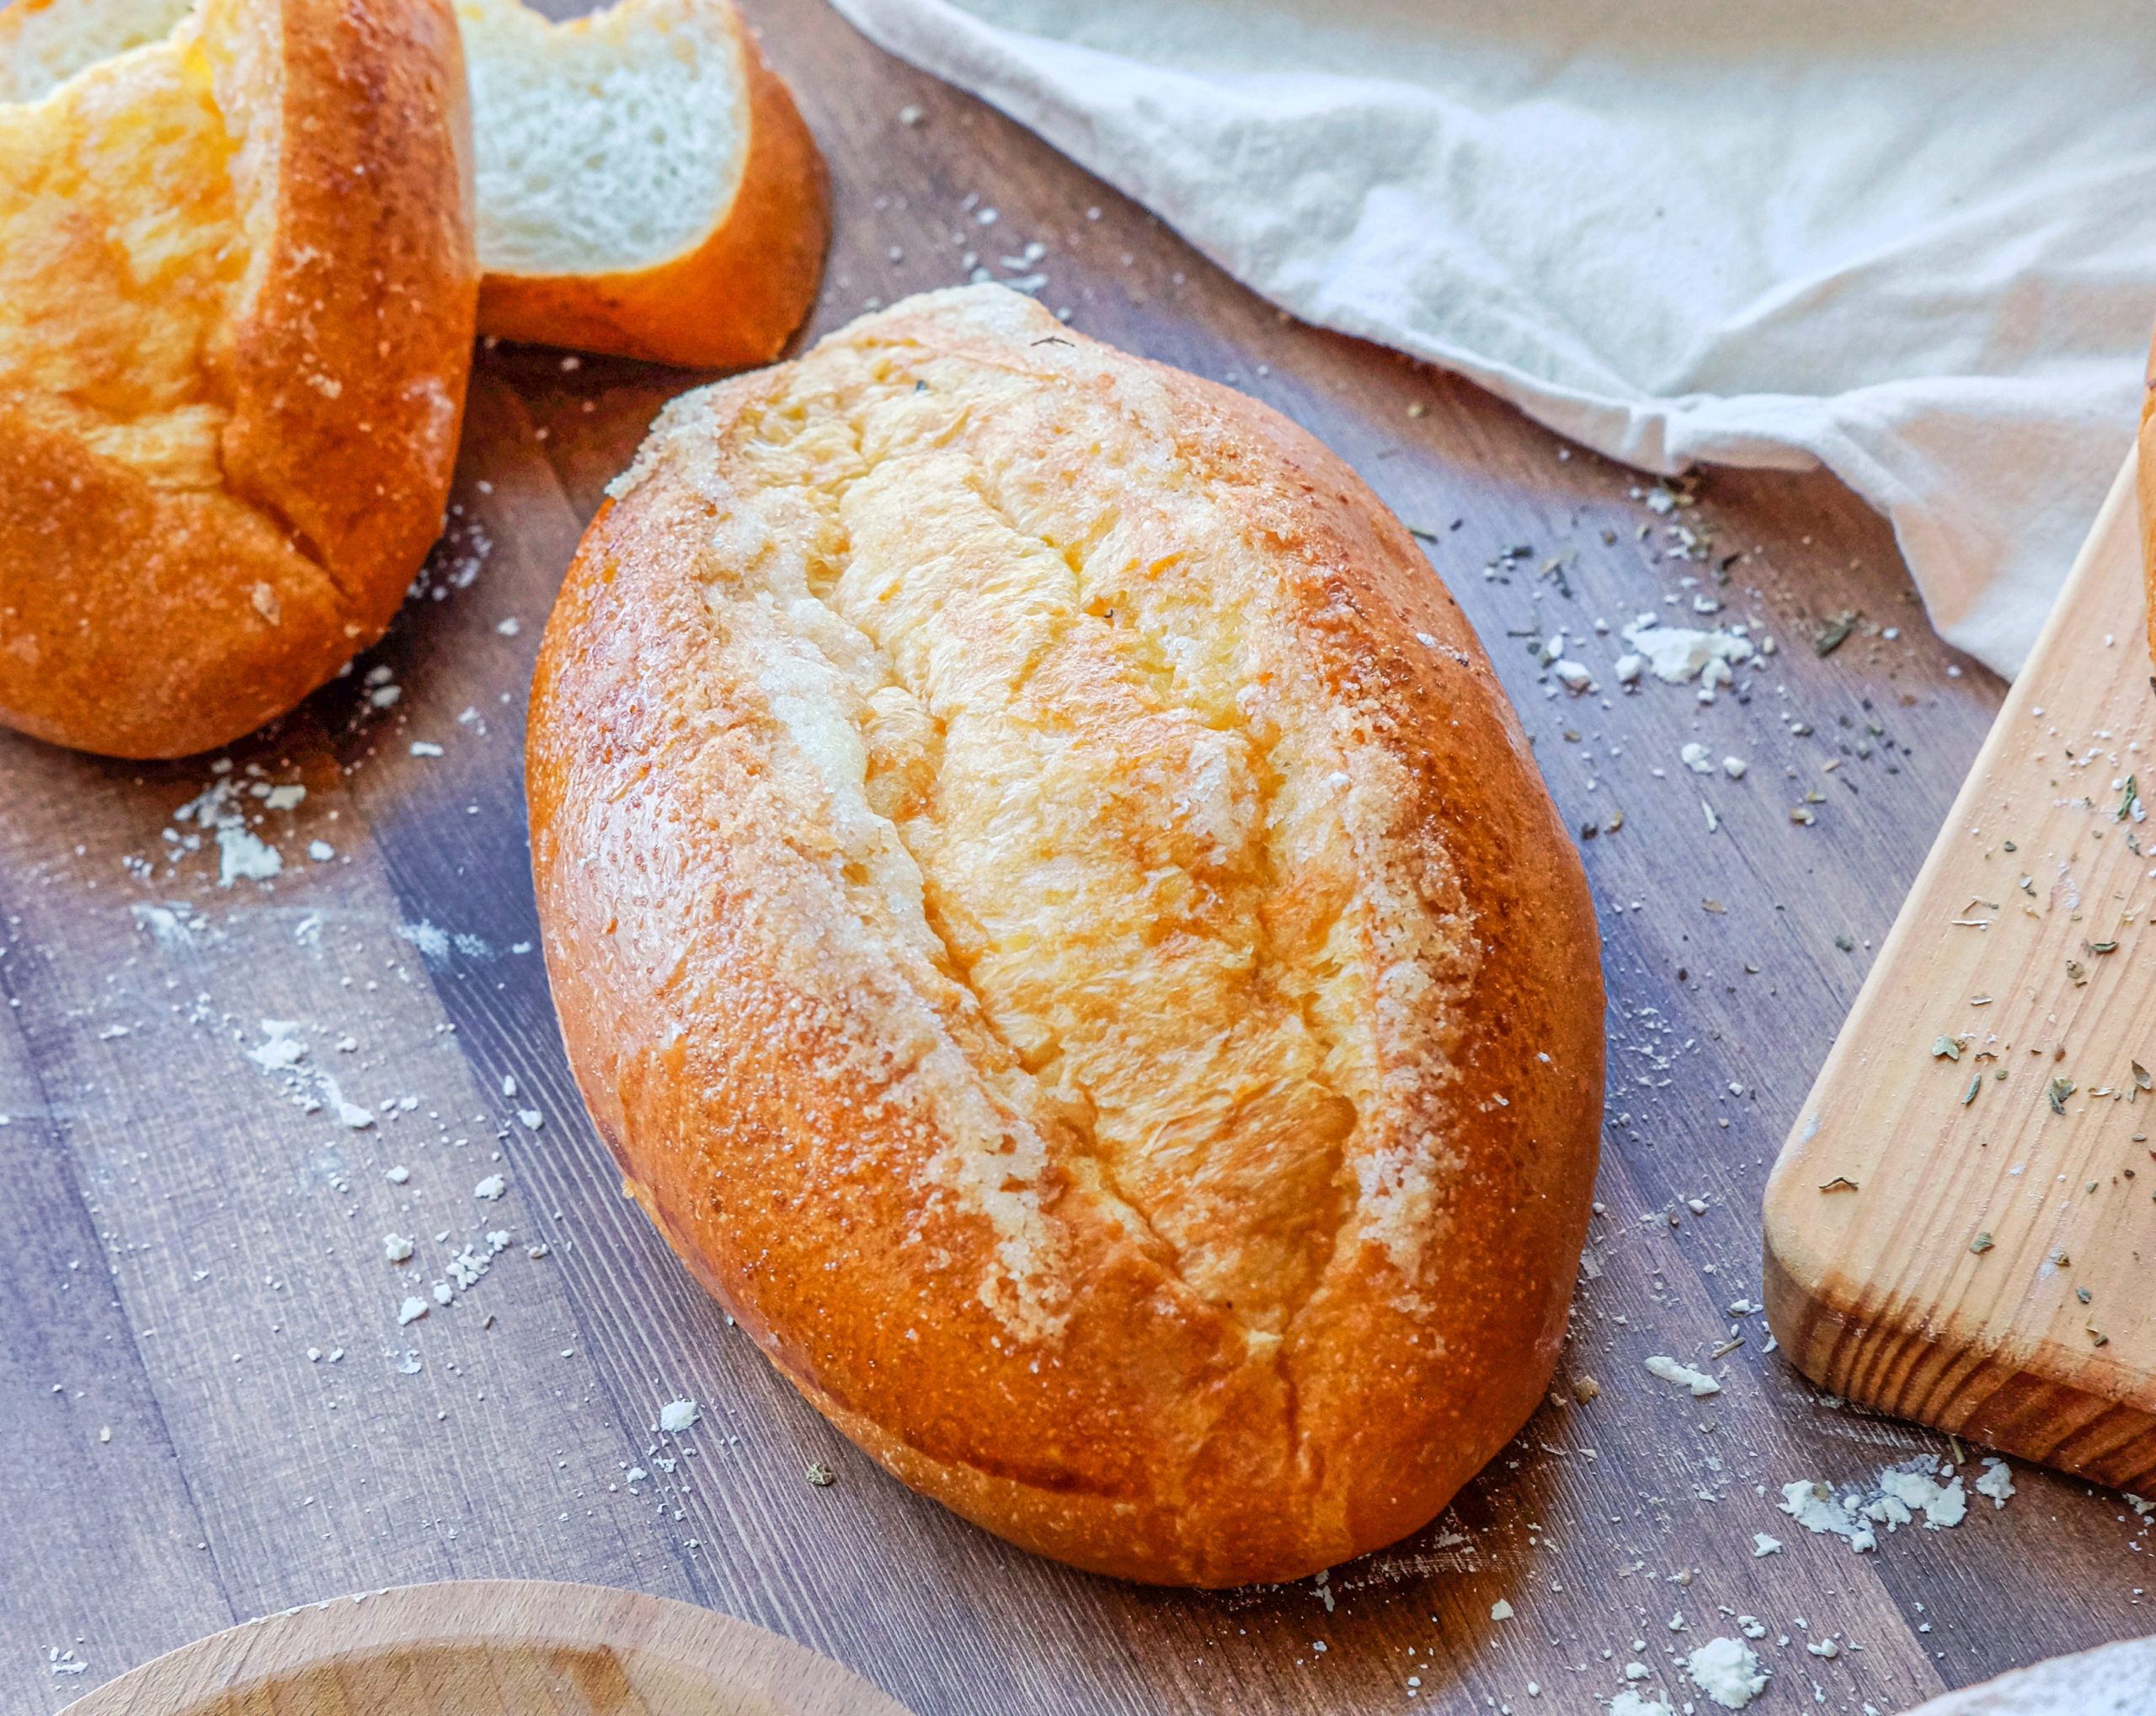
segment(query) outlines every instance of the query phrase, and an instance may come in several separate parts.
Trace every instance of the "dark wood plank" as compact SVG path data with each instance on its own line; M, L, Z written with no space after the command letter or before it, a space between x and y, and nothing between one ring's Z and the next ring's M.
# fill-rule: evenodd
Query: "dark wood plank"
M1777 1682L1761 1708L1890 1708L2046 1654L2148 1628L2135 1516L2119 1500L2023 1468L2015 1502L1947 1532L1902 1530L1868 1557L1799 1532L1772 1504L1793 1478L1854 1481L1939 1439L1821 1400L1727 1305L1759 1298L1758 1207L1767 1166L1997 706L2001 687L1930 637L1884 525L1826 477L1715 472L1667 517L1633 494L1651 485L1400 356L1283 320L1137 210L1001 118L873 51L815 0L752 0L750 12L832 160L839 231L816 330L885 301L1043 243L1044 300L1086 331L1246 389L1326 438L1414 525L1491 648L1569 823L1624 826L1582 843L1602 917L1613 1053L1598 1218L1560 1380L1598 1378L1598 1399L1549 1405L1443 1519L1408 1543L1291 1589L1199 1595L1118 1586L1030 1559L905 1493L851 1452L755 1356L623 1200L565 1072L535 942L519 775L524 693L544 616L576 535L659 403L696 376L507 346L481 355L451 535L390 639L282 726L232 749L237 777L308 786L296 810L254 809L286 871L221 888L214 850L167 854L174 809L216 781L211 759L141 769L0 739L0 1112L19 1239L0 1267L0 1443L13 1531L0 1534L0 1708L41 1710L227 1618L390 1582L496 1575L589 1580L689 1598L786 1633L931 1713L1593 1709L1642 1641L1650 1688L1697 1700L1664 1655L1757 1614ZM1703 594L1783 646L1707 707L1686 687L1616 688L1609 626ZM483 1278L401 1330L396 1308L491 1228L514 1235ZM1736 1325L1721 1394L1700 1402L1645 1373L1651 1353L1704 1364ZM1563 626L1607 688L1577 698L1554 687L1528 647ZM265 1018L300 1022L308 1057L292 1070L257 1065ZM327 1096L312 1067L376 1116L360 1131L294 1103ZM1678 754L1692 740L1750 765L1742 781L1691 775ZM706 1415L686 1436L654 1435L657 1407L685 1394ZM1854 609L1866 624L1824 659L1808 647L1824 619ZM1678 524L1714 543L1705 558L1669 558ZM89 1671L53 1676L51 1645L77 1648ZM383 1259L389 1231L415 1239L409 1271ZM1851 1647L1829 1660L1802 1648L1830 1630ZM498 1204L471 1196L490 1171L507 1179Z

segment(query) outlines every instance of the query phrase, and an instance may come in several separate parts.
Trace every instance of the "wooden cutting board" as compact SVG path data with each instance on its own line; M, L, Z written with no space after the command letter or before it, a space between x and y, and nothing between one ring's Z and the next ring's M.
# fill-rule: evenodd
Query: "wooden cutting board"
M522 1580L478 1580L410 1586L300 1607L195 1642L121 1676L68 1707L64 1716L252 1716L269 1712L344 1716L907 1716L899 1705L837 1665L757 1627L680 1602L587 1585Z
M2156 807L2156 719L2130 455L1789 1136L1765 1191L1764 1297L1774 1334L1800 1370L1832 1394L2121 1488L2156 1486L2156 1097L2148 1088L2156 1058L2156 823L2137 820L2129 781Z

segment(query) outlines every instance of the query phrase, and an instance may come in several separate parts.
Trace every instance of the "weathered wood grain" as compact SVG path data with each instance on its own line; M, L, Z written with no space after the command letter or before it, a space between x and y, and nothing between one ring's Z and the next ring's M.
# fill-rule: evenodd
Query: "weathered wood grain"
M2147 941L2156 855L2142 847L2137 768L2156 798L2156 704L2143 642L2146 607L2131 454L2026 669L2014 686L1779 1159L1765 1200L1766 1297L1770 1320L1801 1369L1838 1394L2131 1490L2156 1481L2156 1330L2147 1282L2156 1259L2156 1164L2148 1063L2156 1063L2156 957Z
M1597 1708L1634 1659L1678 1704L1695 1695L1665 1654L1759 1616L1773 1708L1891 1709L2018 1663L2149 1628L2137 1519L2119 1498L2024 1468L2017 1499L1949 1532L1903 1530L1868 1557L1799 1532L1772 1504L1793 1478L1856 1481L1945 1439L1823 1400L1730 1304L1761 1298L1758 1210L1767 1171L2003 695L1928 633L1883 524L1824 477L1716 473L1666 514L1633 494L1652 486L1397 355L1280 319L1149 218L1003 120L873 51L815 0L750 0L749 10L832 160L839 230L816 328L1043 242L1044 300L1086 331L1263 397L1337 448L1412 525L1486 642L1575 829L1602 916L1612 1073L1600 1198L1562 1378L1599 1380L1593 1402L1553 1404L1430 1530L1315 1584L1207 1596L1115 1585L1030 1559L910 1495L854 1455L754 1354L627 1202L568 1081L536 956L519 769L524 694L541 625L577 532L660 402L697 376L507 346L480 354L451 536L391 637L298 714L230 754L309 792L291 812L250 800L285 872L221 888L215 851L169 852L173 812L216 780L211 759L146 769L0 740L0 1146L18 1239L0 1275L0 1443L12 1530L0 1533L0 1710L47 1711L152 1655L237 1619L351 1591L449 1577L574 1579L681 1598L766 1626L846 1664L923 1716ZM1706 706L1689 686L1616 687L1614 631L1640 610L1684 615L1704 595L1782 646ZM310 1074L258 1065L264 1017L301 1024L308 1058L376 1120L339 1127ZM483 1278L403 1329L395 1312L489 1229L513 1234ZM1529 652L1561 626L1604 689L1573 698ZM1708 1367L1723 1391L1701 1401L1645 1373L1652 1354ZM1742 781L1686 769L1686 742L1748 763ZM703 1405L689 1435L654 1434L658 1407L679 1396ZM1853 609L1865 621L1825 658L1808 647L1824 621ZM76 1258L112 1291L61 1290L55 1271ZM1854 1647L1823 1660L1803 1647L1830 1630ZM410 1266L383 1258L387 1232L415 1239ZM498 1204L471 1196L489 1171L507 1179Z

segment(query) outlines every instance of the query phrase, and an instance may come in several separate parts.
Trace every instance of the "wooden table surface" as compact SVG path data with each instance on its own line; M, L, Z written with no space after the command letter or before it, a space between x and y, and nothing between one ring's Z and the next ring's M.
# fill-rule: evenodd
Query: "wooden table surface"
M1412 525L1486 639L1571 826L1622 827L1582 843L1603 929L1611 1069L1599 1199L1560 1381L1596 1378L1598 1398L1548 1406L1438 1523L1397 1547L1293 1587L1198 1595L1118 1585L1032 1559L910 1495L853 1452L773 1375L627 1202L565 1072L536 941L519 779L523 700L542 620L579 530L659 403L694 377L504 346L477 365L451 531L389 640L290 719L218 758L156 767L96 761L0 736L0 1154L11 1233L0 1266L0 1711L49 1711L147 1657L251 1616L362 1587L503 1575L589 1581L684 1598L770 1628L856 1669L921 1713L1596 1710L1644 1663L1643 1691L1699 1703L1670 1656L1757 1615L1773 1682L1756 1709L1890 1710L2046 1655L2152 1629L2148 1543L2121 1498L2017 1466L2018 1495L1945 1532L1905 1527L1861 1558L1775 1511L1785 1481L1856 1482L1943 1439L1820 1399L1729 1306L1759 1298L1759 1198L1768 1166L2000 700L2000 683L1931 636L1884 525L1828 477L1711 472L1671 512L1646 504L1652 485L1400 356L1288 322L1022 129L875 51L814 0L750 0L750 10L831 160L838 233L815 328L1043 244L1041 297L1085 331L1256 393L1337 447ZM1642 611L1688 615L1702 595L1782 646L1705 707L1689 685L1618 690L1614 629ZM284 859L281 875L221 886L218 845L176 813L222 780ZM1530 652L1561 626L1604 689L1566 694ZM461 1250L488 1266L447 1305L399 1326ZM1699 1401L1642 1368L1652 1354L1710 1367L1723 1391ZM1742 779L1688 771L1682 745L1748 761ZM652 1428L675 1397L700 1401L702 1421L679 1437ZM1861 622L1824 658L1814 637L1847 611ZM298 784L305 802L275 810L253 789ZM414 1239L410 1266L384 1260L390 1232Z

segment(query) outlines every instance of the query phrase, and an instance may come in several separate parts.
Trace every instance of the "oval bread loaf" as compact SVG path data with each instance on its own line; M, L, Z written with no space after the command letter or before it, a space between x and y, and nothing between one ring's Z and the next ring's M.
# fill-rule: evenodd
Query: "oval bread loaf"
M1133 1580L1214 1586L1299 1577L1422 1527L1534 1410L1562 1339L1595 1170L1603 1064L1598 939L1580 866L1474 635L1405 531L1340 460L1261 404L1070 333L1029 300L989 285L928 295L860 320L792 363L686 396L670 407L584 541L547 632L533 696L527 778L545 951L573 1068L633 1196L779 1369L847 1436L909 1484L1039 1553Z
M0 16L0 722L68 745L129 757L177 756L227 742L293 706L383 632L440 528L458 440L479 281L472 237L468 120L459 38L446 0L359 7L337 0L201 0L161 37L132 45L154 8L46 6L22 0Z

